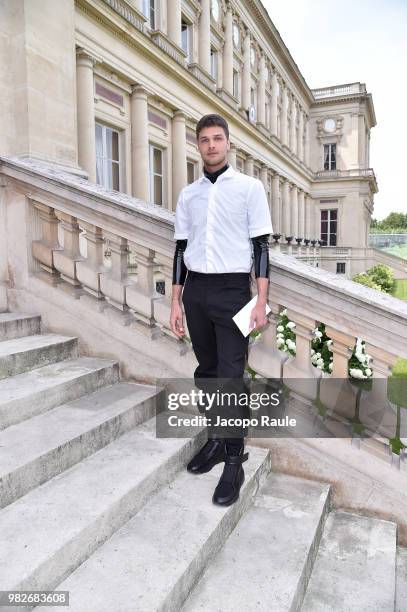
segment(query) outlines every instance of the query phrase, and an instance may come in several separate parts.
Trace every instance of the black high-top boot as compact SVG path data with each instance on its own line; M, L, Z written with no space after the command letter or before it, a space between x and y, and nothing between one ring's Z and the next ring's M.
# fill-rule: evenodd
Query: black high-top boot
M225 440L221 438L214 438L208 440L198 453L194 456L187 466L188 471L195 474L200 474L208 472L218 463L224 461L226 457Z
M227 454L226 456L224 469L213 495L212 502L218 505L228 506L234 503L239 497L240 489L245 479L244 471L242 463L248 459L248 453L243 453L244 449L243 446L240 450L238 455L231 455Z

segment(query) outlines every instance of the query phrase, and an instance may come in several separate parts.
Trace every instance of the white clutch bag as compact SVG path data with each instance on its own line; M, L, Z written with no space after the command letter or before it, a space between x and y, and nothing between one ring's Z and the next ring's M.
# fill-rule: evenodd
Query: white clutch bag
M249 328L251 311L255 307L257 300L257 294L240 310L235 314L232 318L240 330L244 337L248 336L252 329ZM266 316L271 312L271 308L266 304Z

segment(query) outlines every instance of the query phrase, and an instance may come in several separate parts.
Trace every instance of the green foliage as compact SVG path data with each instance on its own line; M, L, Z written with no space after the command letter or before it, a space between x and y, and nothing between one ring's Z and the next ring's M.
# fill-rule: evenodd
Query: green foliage
M403 233L407 231L407 213L397 212L391 212L386 218L380 221L372 218L370 227L376 233Z
M294 357L296 353L296 336L294 332L295 323L289 320L286 309L285 309L278 314L277 330L276 343L278 349L288 353Z
M362 285L375 289L379 291L382 291L381 286L374 282L374 280L366 273L359 273L354 276L352 280Z
M394 278L393 271L387 266L383 264L377 264L371 268L367 271L367 275L372 279L374 283L380 286L382 291L389 293L392 291L394 284Z
M321 323L314 329L314 338L311 344L311 361L314 366L326 373L331 373L333 366L332 349L331 351L332 340L327 335L325 329L325 324Z
M388 293L391 293L394 287L395 283L393 272L389 267L383 264L377 264L371 268L365 273L360 273L354 276L352 280L358 283L371 288Z

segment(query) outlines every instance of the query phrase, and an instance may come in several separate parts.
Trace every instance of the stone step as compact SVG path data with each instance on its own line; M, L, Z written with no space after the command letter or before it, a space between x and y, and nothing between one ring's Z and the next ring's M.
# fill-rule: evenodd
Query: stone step
M205 433L203 429L194 431L198 434L192 438L156 438L154 417L89 457L17 500L0 511L0 572L2 588L21 590L52 589L63 580L91 555L98 547L140 510L143 506L160 487L172 481L176 473L204 443ZM158 522L165 524L166 515L161 515Z
M355 609L372 612L381 610L393 611L395 603L396 548L396 523L342 512L333 512L328 517L305 597L302 612L335 612Z
M0 379L8 377L53 363L67 359L78 357L77 338L64 336L57 334L45 334L43 335L33 335L15 339L0 342Z
M407 549L399 547L397 551L396 572L396 601L395 612L405 612L407 605Z
M301 604L312 567L329 504L330 486L282 474L271 474L256 496L254 504L242 518L182 608L183 612L209 611L231 612L237 610L255 610L261 612L280 612L298 610Z
M157 395L157 387L127 383L119 383L101 389L64 405L59 406L45 413L8 428L2 433L0 449L0 507L4 507L38 486L100 449L139 424L151 418L155 414Z
M82 357L77 359L66 360L0 380L0 430L42 413L64 402L68 402L93 391L103 386L116 383L119 379L119 368L117 362L111 360L88 357Z
M3 341L31 335L40 334L41 322L41 318L39 315L35 315L19 313L15 313L0 313L0 341Z
M264 449L250 447L248 461L244 463L245 479L238 501L228 507L221 507L213 504L212 495L223 469L223 463L217 465L207 474L193 475L184 470L167 486L157 493L143 509L116 533L68 578L59 585L58 589L70 591L70 612L103 612L135 610L139 612L166 611L178 611L194 584L252 502L259 487L271 469L270 452Z

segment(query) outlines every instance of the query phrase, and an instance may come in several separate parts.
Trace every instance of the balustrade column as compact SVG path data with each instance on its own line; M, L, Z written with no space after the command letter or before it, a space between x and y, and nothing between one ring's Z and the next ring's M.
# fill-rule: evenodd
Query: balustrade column
M280 177L276 172L272 177L271 188L272 192L271 201L271 208L272 224L274 233L281 233L281 225L280 202Z
M105 232L105 241L111 253L111 268L100 275L100 287L108 302L114 307L123 313L128 312L128 307L126 301L126 288L135 282L128 275L127 261L128 261L128 240L109 232Z
M42 236L41 240L33 241L32 246L33 257L39 262L41 268L56 279L59 278L59 273L56 269L54 263L54 252L63 248L59 245L58 230L59 220L56 215L54 209L39 202L32 200L33 206L39 211L39 215L42 228Z
M225 17L225 39L223 53L223 86L226 91L232 95L233 95L233 20L232 9L228 6Z
M187 184L187 161L186 138L186 121L185 114L181 111L176 111L172 121L173 134L172 143L172 166L173 170L172 177L172 195L173 211L175 209L179 194L184 186Z
M79 49L76 54L77 86L77 118L78 140L78 161L80 166L87 172L89 181L96 182L96 150L95 127L94 90L94 75L93 71L96 60L92 56L82 49Z
M291 380L287 384L290 388L306 398L313 399L317 396L317 382L321 375L321 371L312 365L311 360L311 344L314 337L313 331L316 325L316 321L309 318L287 307L287 317L296 324L294 330L296 337L296 352L295 357L285 363L283 369L283 378Z
M132 90L131 99L131 117L132 167L132 192L133 196L147 202L149 201L149 151L148 128L148 104L147 91L141 86L135 85Z
M154 272L157 267L157 264L154 259L155 255L155 251L143 246L131 242L129 243L132 253L136 254L137 270L137 283L126 288L126 302L129 307L135 314L138 320L139 320L150 326L154 323L154 300L161 296L155 291Z
M83 260L83 258L80 253L79 242L80 229L76 218L60 211L56 211L56 217L60 220L64 237L62 250L55 251L54 256L54 266L61 273L61 278L67 282L75 288L80 288L80 282L77 277L76 263Z
M199 61L200 65L209 75L211 71L210 60L210 0L201 0L201 13L199 19Z
M99 300L104 300L104 296L100 288L100 274L105 270L104 261L104 239L102 229L92 224L81 222L81 225L85 231L85 237L87 248L87 256L85 260L79 261L76 264L77 277L86 293L88 293Z
M279 304L269 297L267 302L271 309L268 319L269 323L267 327L262 333L260 339L256 341L253 345L249 345L249 349L248 362L251 368L257 372L260 376L267 378L272 378L281 379L283 371L283 364L288 360L288 354L278 349L276 343L276 329L279 319L278 314L280 309Z

